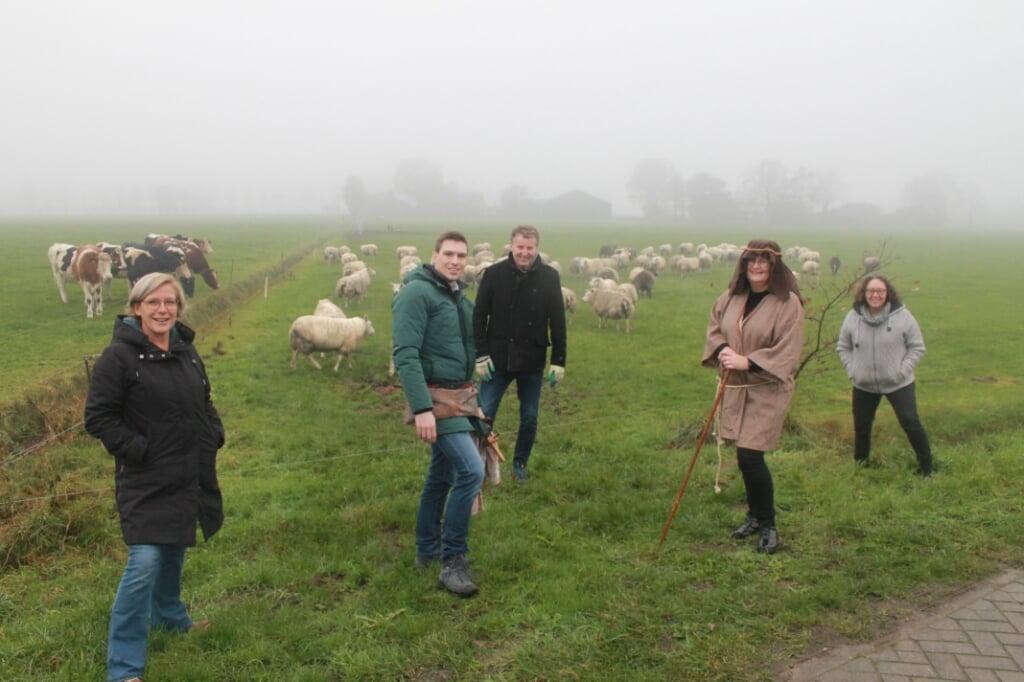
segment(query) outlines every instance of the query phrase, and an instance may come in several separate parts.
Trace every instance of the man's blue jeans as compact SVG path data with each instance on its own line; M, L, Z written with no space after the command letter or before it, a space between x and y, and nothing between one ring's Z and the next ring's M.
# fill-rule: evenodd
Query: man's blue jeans
M142 676L145 664L149 627L187 632L193 623L180 597L182 572L185 554L185 547L140 544L129 545L127 562L112 608L108 640L107 663L108 682L115 682Z
M473 502L482 485L484 477L484 463L468 431L449 434L439 435L431 447L431 459L421 496L416 528L417 554L427 556L438 556L443 561L452 555L465 555L468 551L468 538L469 524Z
M516 381L516 390L520 405L519 426L513 454L514 461L526 465L531 454L537 432L540 398L543 381L543 372L511 372L495 369L490 380L480 383L479 401L481 409L486 416L493 421L496 417L503 395L512 381Z

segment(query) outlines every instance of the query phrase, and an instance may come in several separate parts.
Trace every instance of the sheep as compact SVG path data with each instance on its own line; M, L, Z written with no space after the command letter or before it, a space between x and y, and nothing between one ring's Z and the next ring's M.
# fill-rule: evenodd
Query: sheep
M862 264L866 274L879 269L880 265L880 258L868 251L864 251L862 258Z
M491 244L488 242L484 242L476 244L472 247L471 254L475 256L477 254L484 251L492 251Z
M671 262L671 269L676 272L682 274L687 272L696 271L701 269L701 262L699 258L692 256L679 255L674 257Z
M837 256L833 256L829 259L828 263L831 273L834 277L837 274L840 268L841 264L840 258Z
M349 275L361 270L368 269L367 264L363 261L357 259L344 263L342 270L342 275L345 276Z
M328 299L324 298L319 300L314 310L313 315L319 316L345 318L346 316L343 310L331 301Z
M327 264L337 263L340 257L340 254L337 247L333 246L327 246L323 248L324 259Z
M662 243L658 248L658 253L663 256L667 257L671 255L673 251L672 245L668 243Z
M686 256L692 256L695 250L693 242L682 242L679 246L679 254Z
M583 301L591 304L595 313L599 318L599 328L603 328L606 320L611 319L616 320L616 330L619 329L619 320L625 319L625 332L630 333L630 324L635 308L633 304L623 292L616 289L598 289L590 288L584 296Z
M619 282L619 277L618 273L615 269L606 267L598 270L594 273L598 278Z
M376 257L378 254L378 248L376 244L368 243L360 246L360 251L362 255L367 256L372 256Z
M571 289L563 286L561 288L563 300L563 305L565 310L570 316L574 316L577 308L577 294Z
M337 372L343 356L350 370L353 366L350 356L359 346L364 338L375 333L373 326L367 317L344 318L304 315L293 321L289 331L289 344L292 349L291 368L296 368L298 354L303 353L318 370L322 368L312 355L313 351L324 351L333 350L337 352L337 359L332 371Z
M414 246L398 246L395 251L397 260L401 260L403 256L413 255L417 255L417 248Z
M655 274L648 270L641 268L639 272L631 275L630 279L635 287L639 295L651 298L655 280Z
M617 284L617 289L623 293L630 301L635 306L639 298L638 291L635 285L630 282Z
M341 254L340 261L343 265L349 263L354 262L359 260L359 257L355 253L350 252Z
M366 268L340 278L336 283L335 292L337 297L343 300L345 306L347 307L350 301L362 302L368 290L371 275L376 274L372 269Z
M820 273L820 263L816 260L805 260L802 264L801 269L802 273L809 276L818 276Z

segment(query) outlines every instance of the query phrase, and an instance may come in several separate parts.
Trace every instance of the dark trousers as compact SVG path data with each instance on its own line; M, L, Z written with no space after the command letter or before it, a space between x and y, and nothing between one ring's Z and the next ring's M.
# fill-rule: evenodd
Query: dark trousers
M759 520L763 526L774 526L775 516L773 479L765 461L764 452L745 448L737 447L737 462L744 481L747 496L748 508L748 515Z
M915 453L922 472L930 473L932 468L932 456L928 438L919 418L916 405L915 383L884 395L892 407L899 423L906 435ZM852 391L852 406L855 434L854 457L857 462L866 462L870 456L872 427L876 412L883 394L867 392L854 387Z

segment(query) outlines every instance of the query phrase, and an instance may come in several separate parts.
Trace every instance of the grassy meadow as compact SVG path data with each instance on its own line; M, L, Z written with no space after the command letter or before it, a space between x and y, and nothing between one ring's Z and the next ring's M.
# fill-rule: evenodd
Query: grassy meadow
M470 560L481 594L463 601L436 588L436 572L414 570L413 527L428 451L401 422L403 398L397 379L388 378L391 282L398 280L394 246L412 243L425 256L445 224L419 224L393 234L374 224L359 238L327 219L237 221L0 224L13 258L0 278L5 300L0 366L5 424L15 405L31 404L63 375L83 373L83 357L103 350L128 288L120 280L102 318L87 320L77 284L62 306L46 264L45 249L54 241L141 239L149 231L181 232L214 240L210 260L225 286L217 293L196 282L195 325L228 437L218 461L227 517L220 535L188 552L183 595L194 617L211 619L211 629L187 637L152 636L145 680L776 680L796 661L838 644L861 642L891 631L910 615L1007 566L1024 566L1021 440L1024 436L1018 305L1020 236L987 235L711 231L623 223L612 226L541 225L541 249L562 263L611 243L639 248L669 242L743 243L754 235L807 246L845 262L841 275L803 282L809 316L826 316L819 351L802 372L782 445L768 458L775 480L782 552L765 557L729 535L746 510L733 449L723 448L722 494L713 490L718 459L713 439L704 447L665 544L657 543L714 396L714 374L699 367L708 309L731 275L731 265L683 277L665 272L637 308L632 334L597 328L596 316L582 302L570 327L566 380L555 389L545 387L530 482L519 486L510 479L485 490L486 509L472 522ZM32 450L9 441L0 461L0 677L5 680L103 680L107 619L125 556L113 502L111 457L78 427L82 398L70 391L44 421L60 437ZM830 342L849 306L849 296L821 311L852 280L863 249L882 250L897 288L922 327L928 351L917 372L919 408L940 468L930 481L914 476L914 456L886 403L878 409L871 469L853 467L849 386ZM377 330L353 356L354 369L316 371L305 359L289 369L288 324L332 292L341 267L322 262L322 243L380 246L369 296L347 314L367 314ZM511 225L456 225L474 242L504 243ZM506 452L511 452L518 404L510 393L496 423ZM585 284L565 271L562 282L582 295ZM815 349L817 326L807 323L808 353Z

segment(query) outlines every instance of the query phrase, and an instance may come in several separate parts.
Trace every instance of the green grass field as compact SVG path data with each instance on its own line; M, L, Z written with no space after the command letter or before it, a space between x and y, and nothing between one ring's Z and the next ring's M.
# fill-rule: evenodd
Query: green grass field
M390 330L390 282L398 279L394 246L411 243L426 255L442 225L417 225L395 235L373 226L359 239L325 220L247 221L176 225L0 224L17 259L0 279L6 300L2 359L6 401L44 391L54 375L82 372L82 358L105 347L119 302L108 304L106 317L87 321L76 287L63 307L46 265L45 248L54 241L141 239L148 231L179 231L212 238L221 280L252 285L230 308L213 313L216 294L197 283L196 327L229 439L219 458L227 517L222 533L188 553L184 596L194 616L212 619L212 629L189 637L156 636L151 640L147 680L774 680L793 662L824 647L874 638L913 613L1006 566L1020 566L1022 398L1016 261L1023 240L999 236L768 233L785 247L797 243L843 258L847 270L804 289L813 313L850 277L863 249L886 250L890 274L924 331L928 352L918 371L919 407L941 468L931 481L915 477L912 451L886 405L879 409L871 469L854 468L848 384L830 345L802 372L783 444L768 458L775 478L783 552L767 558L728 535L746 510L732 449L723 449L723 493L712 490L718 460L713 441L705 446L664 546L657 543L713 397L714 374L698 367L709 306L731 277L728 265L686 277L659 276L652 299L639 302L631 334L598 329L595 315L582 303L570 328L566 380L545 394L529 484L504 483L485 491L487 509L472 522L470 559L482 593L461 601L436 588L436 575L413 570L413 528L427 450L401 422L402 392L386 375ZM97 442L75 430L28 454L11 447L1 471L0 667L3 679L102 680L108 611L125 559L112 498L111 460ZM347 312L369 316L377 331L353 357L354 369L316 371L306 360L289 369L288 324L331 293L340 268L324 264L318 249L324 243L380 246L368 300ZM684 241L746 243L750 231L700 231L626 223L598 228L541 225L543 250L564 264L609 242L636 247ZM472 242L503 243L511 226L460 226ZM514 436L516 400L508 396L496 424L508 451ZM274 275L266 295L251 280L297 251L310 256ZM830 309L824 334L834 334L850 303ZM80 396L67 395L65 423L80 417ZM585 284L566 275L563 282L581 294Z

